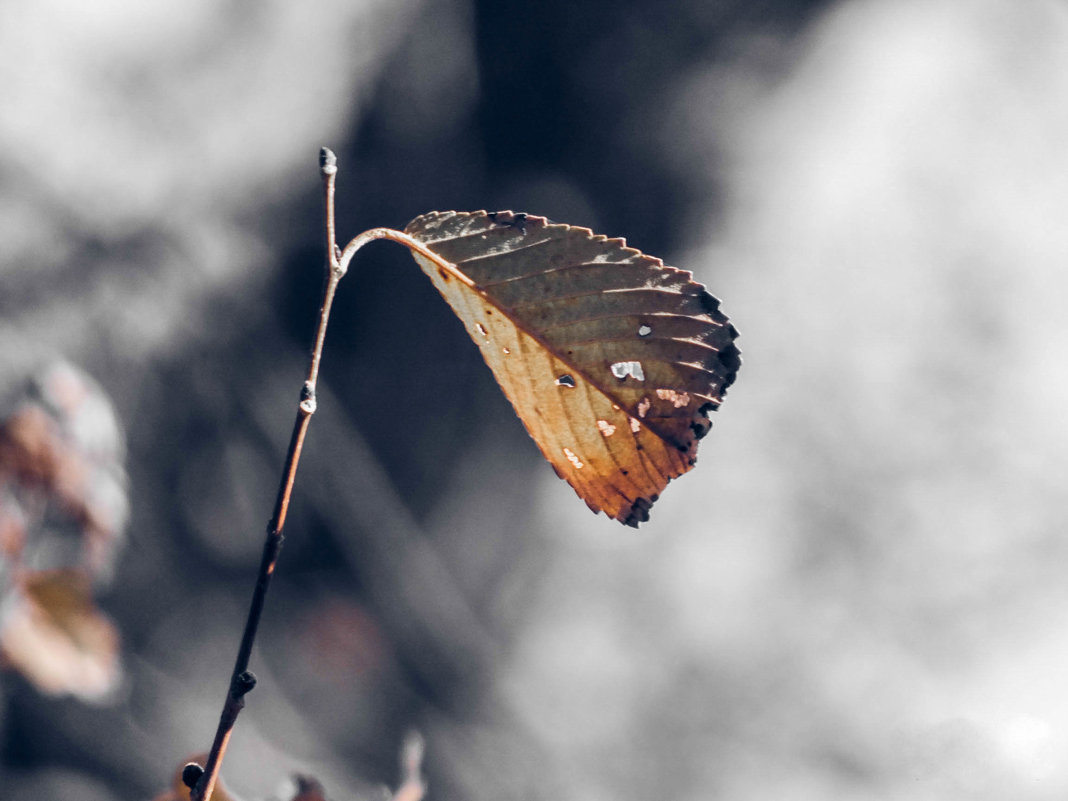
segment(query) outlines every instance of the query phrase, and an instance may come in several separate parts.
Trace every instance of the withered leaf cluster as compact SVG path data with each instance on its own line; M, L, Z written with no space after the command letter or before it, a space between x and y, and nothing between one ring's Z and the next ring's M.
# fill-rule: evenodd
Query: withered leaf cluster
M120 681L119 634L111 622L95 607L93 587L108 580L128 513L123 440L109 401L93 380L70 364L49 365L32 378L0 422L0 665L20 673L46 695L73 695L87 701L104 699Z

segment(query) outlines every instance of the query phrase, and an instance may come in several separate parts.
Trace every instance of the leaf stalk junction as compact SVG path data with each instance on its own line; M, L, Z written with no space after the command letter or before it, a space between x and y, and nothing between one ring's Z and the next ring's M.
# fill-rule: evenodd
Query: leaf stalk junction
M358 235L342 250L336 245L335 224L335 186L337 171L336 155L325 146L320 153L320 168L325 206L326 272L320 310L307 373L300 392L300 398L271 519L267 526L265 542L243 634L212 746L203 769L192 762L182 774L189 787L191 801L210 801L236 720L245 703L245 696L256 685L256 678L248 668L266 597L284 539L283 532L300 457L310 420L316 409L316 387L328 320L337 287L357 251L364 245L376 239L387 239L403 244L437 262L441 260L412 238L401 232L385 228L375 228Z

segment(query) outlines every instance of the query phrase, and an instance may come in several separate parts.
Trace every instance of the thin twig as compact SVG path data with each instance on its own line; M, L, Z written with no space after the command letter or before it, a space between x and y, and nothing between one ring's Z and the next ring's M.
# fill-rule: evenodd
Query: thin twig
M210 801L228 743L240 711L244 708L244 696L255 687L256 679L248 667L269 584L284 540L283 530L305 435L316 406L316 385L329 314L339 281L344 276L355 253L365 244L376 239L387 239L403 244L446 269L454 269L420 243L401 232L384 228L373 229L356 236L342 252L336 244L334 199L337 168L335 155L325 147L320 154L320 170L324 194L327 265L321 308L307 375L304 383L272 517L268 525L262 558L244 632L213 744L203 771L191 763L183 776L191 787L191 801Z
M262 558L244 632L213 744L202 774L192 770L188 776L195 785L190 793L192 801L210 801L224 755L237 717L244 705L244 697L255 685L255 676L247 670L270 580L283 542L283 531L294 481L307 428L316 408L316 383L329 314L338 283L346 271L349 258L342 267L335 239L334 194L337 169L335 156L329 149L323 148L320 155L320 171L323 184L326 218L327 269L319 318L307 376L304 382L272 517L268 525Z
M386 239L404 245L414 252L426 258L438 267L447 271L467 285L474 287L473 281L455 266L428 248L422 243L401 231L385 228L375 228L366 231L353 238L338 255L338 269L345 273L349 264L357 251L369 242L378 239Z

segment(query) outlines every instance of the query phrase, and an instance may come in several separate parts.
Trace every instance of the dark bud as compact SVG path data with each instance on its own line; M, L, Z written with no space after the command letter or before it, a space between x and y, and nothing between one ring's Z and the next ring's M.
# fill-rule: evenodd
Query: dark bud
M250 671L245 671L235 677L231 691L232 696L236 699L241 698L249 692L256 686L257 680L254 674Z
M204 768L197 763L191 761L183 767L181 776L182 782L185 786L191 789L195 788L202 775L204 774Z

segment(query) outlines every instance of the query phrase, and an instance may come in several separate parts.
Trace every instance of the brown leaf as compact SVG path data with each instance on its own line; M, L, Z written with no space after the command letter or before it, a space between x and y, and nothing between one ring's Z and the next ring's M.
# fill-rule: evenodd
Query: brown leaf
M69 694L87 700L100 700L113 690L121 676L119 661L119 636L113 624L97 610L92 600L88 576L79 569L26 572L8 593L0 623L0 657L30 680L43 692L56 695Z
M544 218L509 212L449 212L429 212L413 220L404 231L431 251L433 258L412 251L417 261L462 320L534 441L554 468L592 508L631 526L647 520L650 507L670 480L688 471L695 463L697 442L711 427L706 412L718 408L740 365L735 331L715 299L686 272L584 228L551 223Z
M46 568L70 567L75 561L100 579L109 574L128 511L121 431L107 396L91 378L68 363L57 363L35 374L22 402L0 424L0 548L12 562L32 562ZM68 543L59 543L71 527L72 523L80 539L76 556ZM65 525L56 526L48 510L57 512Z

